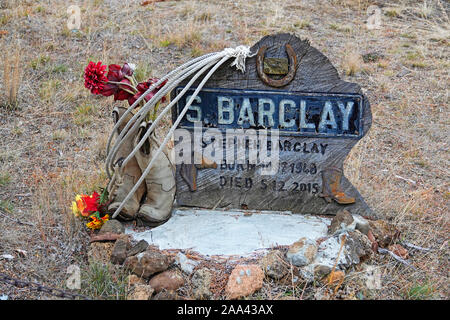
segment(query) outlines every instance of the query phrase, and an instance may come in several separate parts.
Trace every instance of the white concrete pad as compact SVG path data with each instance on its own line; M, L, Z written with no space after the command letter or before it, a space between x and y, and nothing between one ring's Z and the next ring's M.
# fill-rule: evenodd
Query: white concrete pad
M271 212L249 211L252 215L239 211L200 210L190 209L177 209L173 214L169 221L162 225L153 229L142 232L137 232L130 230L126 231L136 240L144 239L150 244L158 246L160 250L169 249L190 249L204 255L210 256L214 255L225 256L233 255L248 256L258 251L279 245L289 245L303 237L314 240L326 235L330 220L325 218L307 215L293 214L286 212Z

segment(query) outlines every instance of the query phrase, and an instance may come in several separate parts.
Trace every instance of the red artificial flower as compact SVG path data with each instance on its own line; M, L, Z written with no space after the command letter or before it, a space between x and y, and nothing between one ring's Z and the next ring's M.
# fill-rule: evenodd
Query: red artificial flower
M131 90L131 82L125 76L132 76L133 70L126 62L122 68L120 65L114 64L109 65L109 70L107 76L107 81L117 82L115 83L106 83L101 93L103 96L107 96L114 95L114 100L125 100L133 96L132 94L122 89ZM122 85L117 83L124 83Z
M118 82L123 83L125 83L123 85L114 83L109 83L105 84L104 88L101 93L103 96L107 96L114 95L114 99L115 101L120 100L125 100L133 96L132 94L122 89L132 90L132 88L127 85L131 85L131 83L128 79L124 79Z
M148 80L149 81L139 83L137 87L138 92L133 96L128 98L128 101L131 106L142 94L144 94L150 87L150 86L158 82L160 80L157 78L152 78ZM163 82L153 90L145 96L144 100L147 102L148 101L167 83L167 80ZM165 102L166 100L166 96L162 97L161 102Z
M88 65L85 69L84 80L85 78L85 87L89 89L93 94L101 94L105 84L108 80L105 75L106 71L106 65L102 65L102 63L100 60L97 64L91 61L90 61Z
M100 195L96 192L94 191L92 195L83 197L82 198L85 204L85 211L91 212L95 212L99 210L98 209L100 199Z
M125 63L122 68L120 65L114 64L109 65L109 69L108 74L107 76L108 80L118 82L122 81L125 77L126 76L131 76L133 72L132 68L127 64L129 63Z

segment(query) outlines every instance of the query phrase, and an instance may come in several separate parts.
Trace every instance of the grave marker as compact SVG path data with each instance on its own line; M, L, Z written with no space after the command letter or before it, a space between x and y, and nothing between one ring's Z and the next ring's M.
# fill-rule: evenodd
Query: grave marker
M259 53L246 61L246 73L241 73L225 64L208 80L180 124L179 129L190 133L191 141L175 141L178 160L187 155L179 152L183 143L191 143L194 157L198 160L195 165L188 161L177 165L176 181L177 185L176 201L178 206L189 206L205 208L224 208L289 211L294 213L333 214L344 208L352 213L366 216L374 214L354 186L347 180L342 171L344 160L352 148L369 130L372 120L370 106L359 85L341 80L337 71L326 57L307 42L287 33L263 37L250 51ZM274 160L267 165L250 161L252 152L258 155L267 149L270 155L279 154L278 169ZM190 89L179 101L173 113L174 120L195 89ZM232 146L234 157L245 161L233 163L224 150ZM172 98L182 90L182 85L173 91ZM233 132L234 136L227 140L226 132ZM266 174L269 167L274 170L275 174ZM266 135L268 131L267 140L259 140ZM269 130L277 130L275 135Z

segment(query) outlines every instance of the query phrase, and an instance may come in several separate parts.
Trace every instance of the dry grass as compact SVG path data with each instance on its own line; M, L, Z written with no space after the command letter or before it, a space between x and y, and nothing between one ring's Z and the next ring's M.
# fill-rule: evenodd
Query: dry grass
M3 103L5 107L13 109L17 108L18 102L18 94L20 86L21 78L21 49L19 43L14 50L11 45L3 54L3 81L5 101Z
M166 1L142 7L138 1L86 1L81 4L82 21L80 31L67 30L66 2L51 0L47 1L1 1L0 6L0 25L2 53L10 52L0 69L1 104L15 105L16 109L0 107L0 231L0 254L13 254L16 248L27 250L27 257L16 256L12 261L2 261L0 272L35 280L54 286L64 287L67 266L73 263L84 265L88 235L79 222L71 218L69 207L74 195L103 187L106 181L104 168L106 138L112 126L111 116L112 100L92 96L83 86L82 72L87 62L100 60L107 64L129 62L138 65L140 77L161 76L193 56L242 44L251 45L267 34L287 31L308 39L332 61L344 79L360 84L371 101L373 120L372 130L352 151L345 165L346 175L358 188L369 204L382 218L390 220L402 231L402 240L435 250L428 252L413 252L410 261L417 270L409 269L387 256L378 255L371 263L382 273L383 290L371 290L364 285L362 268L350 271L336 293L324 284L276 283L268 279L254 298L337 299L448 299L449 165L449 110L448 106L449 70L449 34L448 3L439 0L427 1L378 2L382 12L382 28L375 30L366 30L367 9L373 2L362 0L335 0L318 3L306 1ZM0 291L7 293L11 299L49 297L0 284ZM362 54L375 51L384 54L380 60L366 63L360 60ZM88 276L103 275L102 270L84 270ZM20 50L11 50L7 44L17 43L20 37ZM13 223L11 217L33 225ZM95 296L96 288L85 288Z
M352 48L348 48L344 56L343 60L343 64L342 66L346 75L349 76L354 76L361 70L362 60L361 55L356 51Z

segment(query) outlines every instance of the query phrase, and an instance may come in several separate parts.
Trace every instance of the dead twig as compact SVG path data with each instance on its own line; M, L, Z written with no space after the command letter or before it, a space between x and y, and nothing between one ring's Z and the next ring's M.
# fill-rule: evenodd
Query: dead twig
M337 264L346 240L346 235L343 235L342 237L340 250L339 250L337 258L333 267L332 273L330 274L333 274L336 266ZM346 277L343 277L336 287L334 291L334 297L336 294L338 289L339 289L343 282L345 278ZM331 275L329 283L330 282L331 283L333 277Z
M415 245L407 242L401 242L402 245L416 250L423 251L427 251L425 252L431 251L435 251L431 248L426 248L418 246Z
M386 249L380 248L378 248L378 253L382 254L386 254L386 253L390 254L393 258L405 265L411 268L416 271L418 270L407 261L403 259L391 251Z
M113 233L109 232L106 233L97 235L95 235L91 236L90 241L90 243L104 241L116 241L120 236L120 234Z
M410 183L414 185L418 184L417 183L417 182L411 179L407 178L405 178L399 175L395 175L395 177L399 179Z
M301 295L299 299L302 300L303 300L303 298L306 288L308 284L308 282L306 282L302 290L302 291Z
M18 224L31 226L35 227L35 225L31 223L27 222L24 222L18 219L15 219L8 216L4 211L0 210L0 215L11 221L12 221Z
M150 4L158 2L163 2L167 0L146 0L148 1L143 1L141 4L141 6L145 6Z

